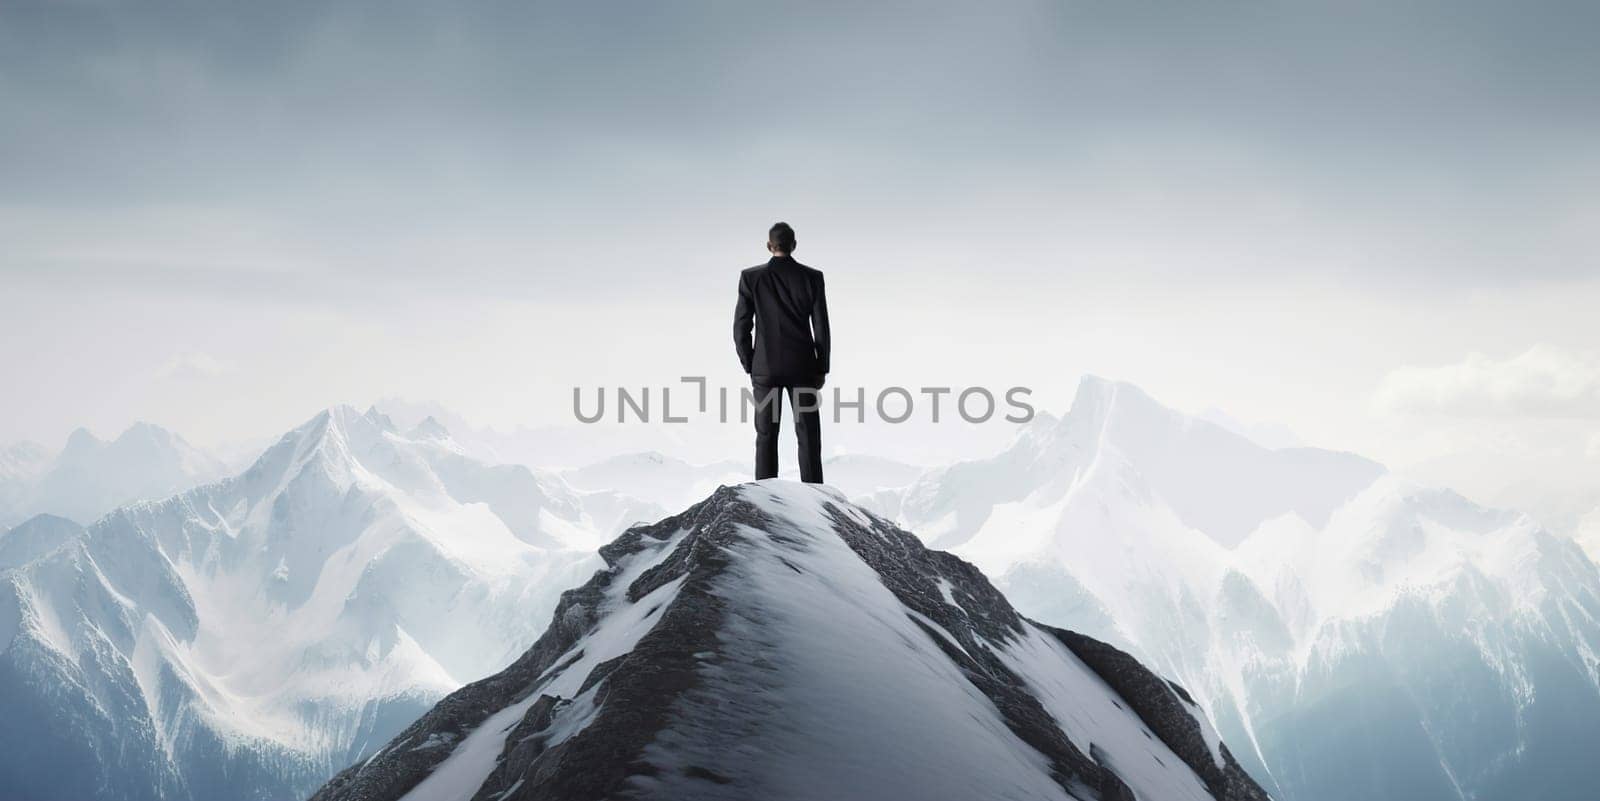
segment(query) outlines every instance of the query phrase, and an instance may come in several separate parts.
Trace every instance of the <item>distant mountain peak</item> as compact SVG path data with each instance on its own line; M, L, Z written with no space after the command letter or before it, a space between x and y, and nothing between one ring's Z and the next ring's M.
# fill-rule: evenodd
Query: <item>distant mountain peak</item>
M81 427L71 434L62 450L52 457L45 454L9 451L0 455L0 480L9 480L9 486L0 486L0 524L15 523L39 513L53 513L85 524L122 505L160 498L224 476L228 471L221 461L174 433L155 424L140 421L130 425L111 441L105 441Z
M1142 425L1182 426L1188 418L1180 412L1162 404L1136 385L1086 374L1080 381L1069 412L1062 418L1062 425L1091 422L1103 425L1112 415L1132 418Z
M1568 720L1600 721L1599 680L1587 655L1600 651L1600 631L1591 612L1600 597L1600 570L1571 542L1546 532L1523 515L1480 508L1452 491L1417 487L1359 455L1309 447L1268 448L1242 433L1166 408L1127 384L1089 378L1059 426L1018 440L1001 454L929 471L908 487L898 508L902 520L934 544L975 562L1025 613L1118 643L1181 680L1220 722L1230 742L1252 746L1243 756L1281 798L1391 797L1403 783L1407 797L1515 798L1524 786L1590 787L1600 771L1588 764L1557 765L1546 758L1574 736ZM1600 723L1590 722L1581 737L1600 737Z
M363 416L374 424L386 431L393 433L398 433L398 429L390 417L379 410L376 405L371 405L367 410Z
M395 432L392 421L374 407L363 411L346 403L325 408L287 435L292 436L302 432L322 435L330 433L339 436L369 436L384 432Z
M1078 395L1108 394L1115 391L1120 387L1138 388L1131 383L1090 373L1085 373L1080 377L1076 391Z
M144 421L134 421L117 439L132 438L136 437L152 439L158 441L165 441L175 438L182 439L169 430L159 425Z
M97 437L85 427L79 427L70 433L65 444L63 454L96 449L103 446L105 442Z
M446 440L451 438L447 427L430 414L408 432L408 436L414 439L439 440Z
M1088 376L1081 380L1071 408L1054 426L1044 419L1022 428L1007 450L991 458L957 463L922 475L908 490L900 515L938 547L960 548L982 528L997 507L1031 498L1030 504L1051 508L1092 483L1105 492L1132 495L1157 514L1171 514L1226 548L1235 546L1268 519L1291 512L1320 527L1331 512L1386 472L1382 465L1351 454L1310 448L1270 450L1238 433L1167 407L1133 384ZM962 487L958 493L940 486L947 483Z
M16 526L8 531L0 532L0 570L17 567L50 552L76 537L83 536L83 527L66 518L48 514L40 514Z
M486 465L455 450L391 433L382 418L347 407L329 407L304 420L238 475L120 506L85 528L59 518L37 517L0 535L0 709L10 722L0 757L0 794L8 798L126 798L201 801L218 798L303 798L337 766L366 754L460 683L500 668L536 638L561 589L583 581L601 563L594 550L617 526L596 523L591 514L625 514L626 504L606 497L592 507L570 489L527 468ZM106 448L95 456L127 455L141 477L157 466L142 446Z
M274 476L273 481L280 483L286 482L291 474L298 473L313 465L320 465L343 482L348 481L352 470L359 462L358 452L365 450L364 445L382 437L384 431L372 418L348 405L326 407L300 425L286 433L274 444L266 448L242 475L246 478Z

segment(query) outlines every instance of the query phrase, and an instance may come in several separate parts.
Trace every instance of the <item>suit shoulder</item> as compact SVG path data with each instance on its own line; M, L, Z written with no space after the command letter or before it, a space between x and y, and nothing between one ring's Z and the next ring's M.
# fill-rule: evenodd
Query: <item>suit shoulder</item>
M813 279L823 279L823 273L821 270L802 264L796 263L802 270L804 274Z
M746 268L741 271L741 278L753 277L764 273L768 268L768 264L761 264Z

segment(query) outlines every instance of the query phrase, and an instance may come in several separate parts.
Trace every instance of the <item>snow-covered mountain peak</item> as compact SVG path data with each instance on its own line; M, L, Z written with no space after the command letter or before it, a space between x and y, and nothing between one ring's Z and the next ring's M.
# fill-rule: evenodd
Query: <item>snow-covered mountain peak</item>
M381 432L360 414L350 407L331 407L320 412L304 423L283 435L277 442L265 449L255 462L240 475L239 480L252 486L256 494L275 495L291 482L303 475L319 474L340 485L341 491L355 479L353 473L358 465L353 439L361 445L371 444L381 438Z
M1182 424L1182 415L1158 403L1143 390L1134 384L1093 375L1085 375L1079 380L1068 416L1088 423L1099 422L1102 426L1114 413L1133 417L1136 422L1152 423L1165 420L1169 424Z
M1052 428L1028 428L1009 449L990 459L963 462L923 475L906 493L903 515L938 547L958 547L972 537L998 505L1027 501L1031 507L1052 507L1064 502L1087 482L1097 483L1141 506L1164 508L1188 528L1201 532L1226 548L1234 546L1267 520L1290 512L1320 527L1333 510L1385 473L1383 466L1352 454L1309 448L1270 450L1220 426L1167 408L1133 385L1088 376L1080 384L1071 409Z
M1092 375L1081 378L1068 411L1059 418L1051 432L1054 439L1090 449L1109 446L1136 451L1146 448L1150 442L1166 441L1183 436L1187 429L1220 427L1162 405L1142 389L1133 384Z
M172 432L158 425L143 421L136 421L118 437L119 440L138 441L160 446L169 445L180 438Z
M426 417L408 432L408 436L413 439L450 440L450 433L446 426L430 415Z
M85 530L40 517L0 538L0 683L0 708L27 723L61 769L30 768L27 759L0 759L0 783L27 797L103 797L114 780L132 798L205 799L236 796L237 782L246 780L259 797L295 797L393 732L461 682L501 668L535 638L562 588L577 582L601 563L594 551L629 507L611 500L600 524L560 478L523 467L483 465L443 442L402 436L381 416L333 406L287 433L243 473L169 497L124 505Z
M393 433L398 433L398 428L392 419L384 413L375 405L371 405L363 415L375 425L384 430Z
M599 798L817 798L1264 799L1184 693L1105 644L1021 618L976 569L948 554L927 550L914 536L851 504L830 488L773 480L722 489L679 515L632 529L601 550L609 568L564 596L545 635L510 668L453 694L369 760L349 768L313 797L320 800Z
M0 570L17 567L47 554L85 533L84 529L73 521L53 515L41 514L7 531L0 532Z
M1233 562L1259 586L1269 588L1292 584L1300 598L1278 600L1311 613L1308 623L1359 618L1385 612L1407 597L1431 602L1459 591L1464 581L1499 594L1484 610L1496 614L1534 613L1548 596L1549 568L1560 563L1581 569L1581 550L1545 530L1526 514L1480 507L1453 491L1426 487L1390 474L1379 479L1336 511L1320 530L1298 521L1282 520L1262 527L1237 547ZM1301 628L1296 637L1302 641L1317 632Z
M1311 448L1269 449L1227 429L1168 410L1128 385L1090 379L1081 386L1073 408L1046 436L1026 436L994 458L959 463L924 474L903 493L901 521L982 568L1025 614L1113 641L1189 687L1234 744L1248 743L1253 772L1291 797L1521 797L1524 787L1559 774L1565 787L1584 786L1595 772L1545 760L1579 729L1600 737L1600 725L1575 724L1569 705L1600 717L1600 570L1573 541L1555 536L1524 515L1481 507L1452 491L1418 486L1359 456ZM1375 754L1370 741L1397 744ZM1330 740L1327 731L1359 732Z
M350 406L335 406L323 410L301 425L287 433L276 443L265 450L245 475L255 477L274 475L285 481L308 470L318 471L343 488L362 477L383 479L403 489L429 494L439 489L423 475L427 471L416 464L418 451L430 450L434 444L417 437L399 434L387 417L372 410L361 412Z

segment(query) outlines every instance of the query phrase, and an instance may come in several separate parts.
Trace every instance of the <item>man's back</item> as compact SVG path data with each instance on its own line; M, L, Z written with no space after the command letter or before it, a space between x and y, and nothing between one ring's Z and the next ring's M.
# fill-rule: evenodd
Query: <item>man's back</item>
M820 382L829 369L830 336L823 273L799 263L789 256L780 254L765 264L746 269L741 273L734 326L735 341L740 360L746 372L758 377Z
M801 481L820 483L823 479L818 392L830 367L830 334L823 274L792 259L796 241L793 228L780 221L768 231L767 251L774 257L767 263L741 271L734 324L735 347L744 370L751 375L752 397L755 401L756 455L755 475L758 480L778 476L777 431L781 419L782 397L786 395L794 413Z

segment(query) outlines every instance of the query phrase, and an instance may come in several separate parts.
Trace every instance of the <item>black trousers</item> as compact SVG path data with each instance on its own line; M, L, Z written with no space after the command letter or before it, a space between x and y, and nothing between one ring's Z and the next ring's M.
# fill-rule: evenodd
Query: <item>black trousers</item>
M820 394L821 379L800 381L765 377L752 377L755 406L753 411L756 434L756 453L755 476L757 480L778 476L778 435L782 414L782 399L786 393L794 413L801 480L808 483L823 483L821 451Z

